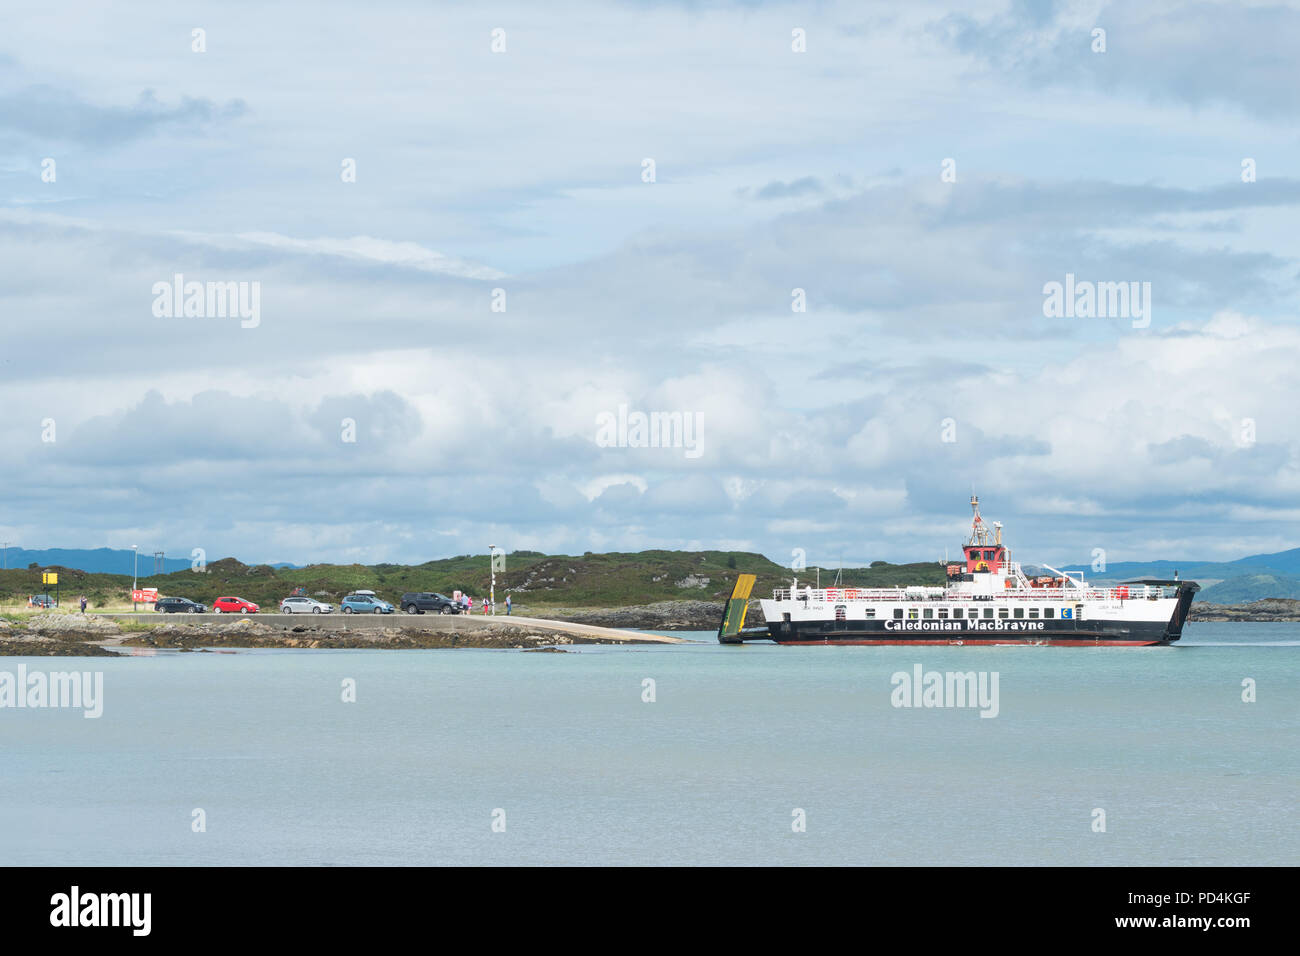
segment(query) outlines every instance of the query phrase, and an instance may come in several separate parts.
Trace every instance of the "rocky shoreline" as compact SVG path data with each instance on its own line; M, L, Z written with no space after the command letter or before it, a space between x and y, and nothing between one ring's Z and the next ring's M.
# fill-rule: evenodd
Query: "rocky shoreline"
M97 644L33 638L19 638L17 639L0 639L0 657L21 656L96 657L115 657L120 655Z
M1190 608L1188 622L1300 622L1300 600L1286 599L1263 599L1240 605L1222 605L1194 602Z
M299 623L273 623L252 618L184 623L171 618L132 620L123 625L114 620L93 615L55 614L35 616L22 622L0 621L0 656L116 656L130 648L193 650L209 648L348 648L387 649L486 648L523 650L562 649L567 645L598 644L653 644L671 642L675 639L627 633L579 623L569 627L556 621L531 622L527 619L502 620L433 616L374 619L316 618Z
M111 657L119 655L100 645L99 639L115 637L121 633L116 624L103 618L57 614L45 616L35 616L25 621L17 622L0 619L0 656L44 656Z
M240 621L222 625L185 625L163 626L124 638L119 646L168 649L209 648L340 648L424 649L465 647L509 649L537 649L579 644L654 643L650 641L615 641L555 631L542 631L513 626L460 630L438 630L415 626L401 626L348 631L316 624L281 627L250 621Z

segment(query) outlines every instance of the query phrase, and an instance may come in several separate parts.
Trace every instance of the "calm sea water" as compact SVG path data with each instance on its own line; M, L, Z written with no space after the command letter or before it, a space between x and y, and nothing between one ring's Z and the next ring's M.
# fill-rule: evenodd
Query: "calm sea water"
M1176 648L784 648L773 646L594 647L563 655L479 650L180 653L112 660L0 658L0 669L103 670L104 715L88 721L77 711L0 709L0 862L8 864L1296 864L1300 859L1295 813L1300 781L1300 625L1194 624ZM997 671L1001 712L991 720L970 709L904 709L891 706L891 675L920 663L926 670ZM356 680L357 702L341 702L343 680ZM1256 681L1257 702L1241 701L1245 678ZM196 807L206 814L206 832L191 831ZM1095 808L1105 810L1106 833L1092 830ZM807 832L792 831L795 809L804 811ZM654 680L655 702L642 702L646 678ZM505 833L491 829L497 809L504 811Z

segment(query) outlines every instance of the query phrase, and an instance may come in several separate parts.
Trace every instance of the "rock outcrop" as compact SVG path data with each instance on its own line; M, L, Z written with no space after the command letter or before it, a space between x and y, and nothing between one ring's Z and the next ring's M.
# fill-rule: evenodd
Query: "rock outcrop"
M1300 600L1272 598L1259 600L1242 605L1221 605L1197 602L1193 603L1189 612L1188 620L1194 622L1295 622L1300 621Z

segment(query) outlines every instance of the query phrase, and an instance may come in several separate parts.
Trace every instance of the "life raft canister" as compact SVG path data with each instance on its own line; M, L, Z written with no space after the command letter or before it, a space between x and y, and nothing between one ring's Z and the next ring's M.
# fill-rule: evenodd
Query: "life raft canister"
M1122 600L1128 598L1129 594L1129 590L1126 586L1121 586L1116 589L1117 597Z

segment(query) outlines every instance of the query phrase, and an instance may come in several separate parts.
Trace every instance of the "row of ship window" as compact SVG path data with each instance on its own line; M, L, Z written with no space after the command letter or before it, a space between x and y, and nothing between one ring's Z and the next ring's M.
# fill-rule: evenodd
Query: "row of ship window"
M1057 615L1057 607L1020 607L1010 608L1002 606L996 608L992 607L950 608L945 607L920 609L912 607L906 609L906 620L956 619L1040 619L1054 619ZM1074 608L1060 608L1059 615L1061 619L1072 619L1076 616ZM847 612L847 605L835 605L836 619L844 619ZM904 608L893 608L893 619L904 620ZM867 619L876 619L876 608L869 607L864 610Z

